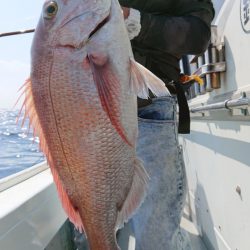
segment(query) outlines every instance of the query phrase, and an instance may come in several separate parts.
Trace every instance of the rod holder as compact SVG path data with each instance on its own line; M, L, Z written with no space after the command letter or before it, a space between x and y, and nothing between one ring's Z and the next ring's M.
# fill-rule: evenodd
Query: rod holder
M221 87L220 76L219 72L215 72L211 73L211 85L212 89L219 89ZM213 63L217 63L218 61L218 56L217 49L214 47L209 48L211 49L211 62Z
M203 79L204 83L200 85L200 93L201 95L206 93L206 80L204 76ZM202 66L204 63L204 56L202 55L198 57L198 67L202 67Z
M211 92L213 89L217 89L221 88L221 83L220 74L226 71L225 52L224 45L221 50L218 50L215 46L211 45L210 45L208 49L204 54L204 55L195 56L191 58L190 63L192 65L197 65L196 70L194 70L193 74L205 79L205 85L199 87L199 93L196 94L203 94L207 92ZM195 88L198 89L197 85Z

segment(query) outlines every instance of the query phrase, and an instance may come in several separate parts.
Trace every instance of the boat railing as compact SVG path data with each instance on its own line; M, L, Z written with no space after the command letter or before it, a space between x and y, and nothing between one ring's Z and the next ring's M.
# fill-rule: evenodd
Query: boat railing
M250 106L250 98L247 98L245 94L243 93L242 97L235 99L229 99L225 101L201 106L199 107L192 108L190 111L193 113L201 112L201 113L206 111L219 110L225 109L230 110L235 109L247 110Z

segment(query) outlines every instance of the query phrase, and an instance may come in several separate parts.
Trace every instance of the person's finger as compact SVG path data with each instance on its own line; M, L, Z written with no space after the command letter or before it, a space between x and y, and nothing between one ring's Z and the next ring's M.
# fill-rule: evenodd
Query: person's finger
M124 7L122 7L124 19L127 19L130 13L130 8Z

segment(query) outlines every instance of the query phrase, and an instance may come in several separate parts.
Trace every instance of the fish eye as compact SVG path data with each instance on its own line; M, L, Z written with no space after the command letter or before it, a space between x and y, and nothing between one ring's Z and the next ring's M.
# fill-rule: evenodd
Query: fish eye
M51 1L46 7L44 12L44 16L46 19L50 19L54 17L57 13L58 9L58 6L56 2L55 1Z

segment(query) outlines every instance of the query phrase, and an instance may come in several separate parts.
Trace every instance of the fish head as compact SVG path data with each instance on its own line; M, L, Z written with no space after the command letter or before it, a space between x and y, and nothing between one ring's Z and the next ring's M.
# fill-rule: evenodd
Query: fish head
M41 56L42 55L46 57L56 53L50 53L60 51L60 57L73 51L78 51L85 48L85 46L92 34L97 30L98 26L104 22L109 17L111 6L111 0L46 0L43 6L41 15L35 34L33 41L31 53L32 53L32 58L36 58L37 55Z

